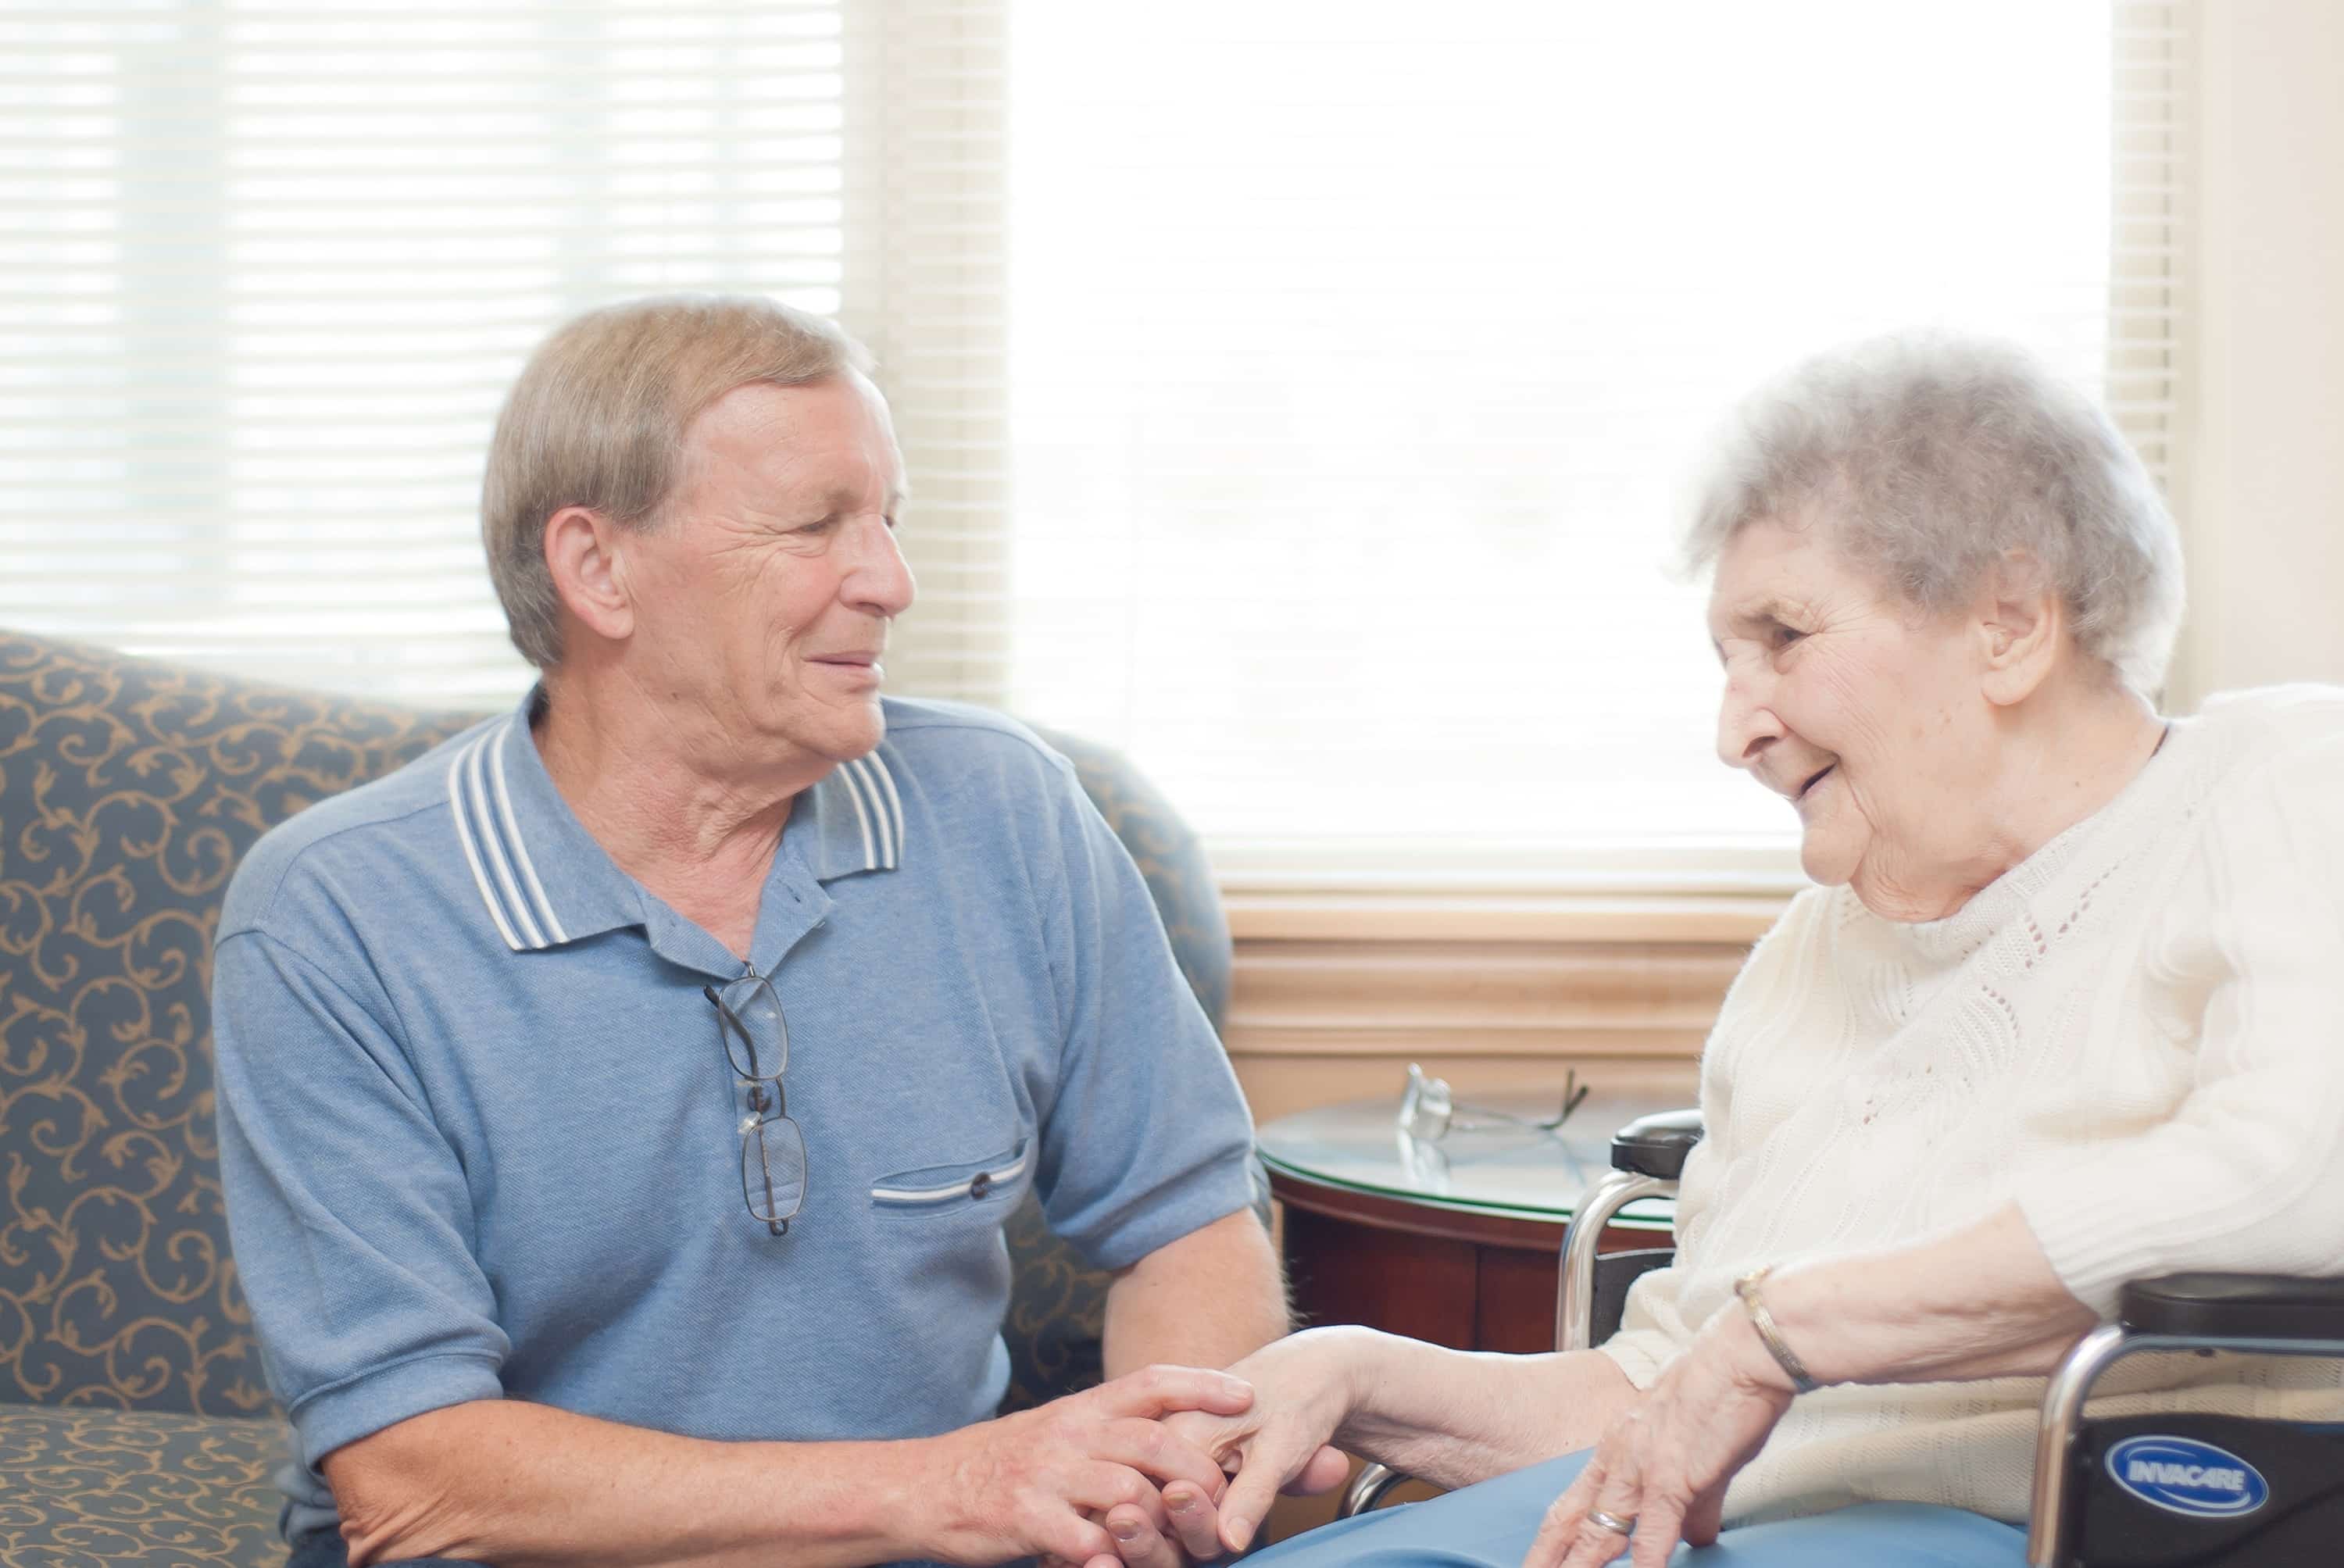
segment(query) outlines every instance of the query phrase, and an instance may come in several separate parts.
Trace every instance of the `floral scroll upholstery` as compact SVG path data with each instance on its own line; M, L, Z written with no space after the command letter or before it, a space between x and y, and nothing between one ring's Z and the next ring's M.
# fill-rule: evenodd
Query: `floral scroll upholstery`
M270 1471L286 1452L227 1243L217 1165L208 1009L209 952L228 875L262 832L308 804L393 770L477 718L296 692L0 631L0 1564L280 1563ZM1228 931L1194 839L1163 802L1112 752L1053 735L1148 878L1185 974L1217 1022L1230 976ZM1026 1212L1011 1228L1018 1285L1009 1321L1014 1405L1041 1401L1096 1378L1104 1284Z
M277 689L11 633L0 633L0 1563L45 1568L119 1563L279 1563L272 1470L287 1453L229 1251L217 1176L208 1007L209 948L235 862L264 830L309 804L395 768L470 721Z
M390 770L462 725L463 720L275 689L21 636L0 636L0 1401L235 1416L267 1414L270 1402L227 1244L217 1168L207 992L210 947L227 881L239 855L268 828L308 804Z
M282 1422L102 1407L0 1406L0 1563L11 1568L130 1568L187 1564L278 1564L287 1556L275 1523L280 1500L270 1472L286 1452Z

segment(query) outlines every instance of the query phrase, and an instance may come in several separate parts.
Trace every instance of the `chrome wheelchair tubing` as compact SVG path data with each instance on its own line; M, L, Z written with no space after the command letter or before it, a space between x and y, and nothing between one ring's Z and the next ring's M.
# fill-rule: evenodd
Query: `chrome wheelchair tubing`
M2181 1351L2344 1358L2344 1341L2132 1333L2118 1324L2106 1324L2088 1334L2071 1350L2048 1381L2039 1421L2026 1553L2027 1568L2063 1568L2061 1553L2066 1529L2065 1508L2069 1458L2085 1403L2096 1381L2119 1361L2136 1353Z
M1647 1198L1674 1198L1677 1182L1615 1169L1591 1189L1568 1226L1561 1249L1555 1346L1558 1351L1591 1348L1594 1302L1593 1282L1598 1243L1604 1228L1625 1206ZM1409 1478L1379 1463L1368 1463L1346 1489L1336 1517L1349 1518L1378 1506L1392 1489Z
M2030 1568L2055 1568L2064 1529L2063 1506L2068 1457L2086 1399L2093 1386L2108 1367L2129 1352L2123 1327L2108 1323L2086 1335L2061 1362L2047 1384L2039 1420L2026 1557Z
M1606 1226L1625 1206L1645 1198L1674 1197L1678 1183L1617 1169L1606 1175L1587 1194L1567 1227L1561 1251L1555 1341L1557 1351L1591 1349L1594 1304L1594 1273L1600 1239Z
M1377 1507L1389 1492L1409 1478L1405 1475L1379 1463L1372 1462L1365 1465L1346 1489L1337 1514L1337 1518L1347 1519Z

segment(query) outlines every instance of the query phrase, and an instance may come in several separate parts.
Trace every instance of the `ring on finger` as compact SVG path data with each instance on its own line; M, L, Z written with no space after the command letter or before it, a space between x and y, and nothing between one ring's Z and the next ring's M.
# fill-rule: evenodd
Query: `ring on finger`
M1636 1524L1635 1516L1622 1517L1600 1509L1590 1509L1586 1518L1603 1531L1626 1536L1633 1534Z

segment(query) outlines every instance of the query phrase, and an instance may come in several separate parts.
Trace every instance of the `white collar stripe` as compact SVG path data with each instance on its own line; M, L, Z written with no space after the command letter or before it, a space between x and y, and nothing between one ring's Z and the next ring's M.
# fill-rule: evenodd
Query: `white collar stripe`
M510 718L463 745L450 761L447 776L451 813L464 855L483 905L501 938L512 951L540 950L571 940L534 865L515 809L504 750L516 727ZM886 763L875 753L843 763L836 770L839 788L854 814L852 830L842 818L836 832L851 834L843 847L851 857L855 835L860 837L862 871L895 870L900 863L904 827L903 801Z
M525 945L519 939L498 903L488 880L467 819L463 801L463 764L480 743L477 741L451 759L449 774L450 805L462 848L483 903L502 938L512 951L520 951Z
M880 786L872 774L866 759L856 759L848 764L869 795L876 820L877 831L877 863L892 869L896 861L896 831Z
M553 909L534 867L512 810L504 763L504 747L514 729L510 720L495 738L495 798L504 831L544 928L551 932L553 943L568 942L568 936Z
M500 736L501 730L493 730L467 752L466 778L471 812L476 813L480 836L487 852L488 862L529 947L541 948L548 945L520 895L491 814L484 774L483 754L490 742Z
M879 752L874 750L866 760L883 785L894 824L893 849L889 864L891 870L899 863L904 845L904 822L902 804L892 776Z
M871 815L864 801L860 786L849 764L839 767L838 774L846 787L847 793L853 804L861 830L865 870L876 869L878 863L874 845Z

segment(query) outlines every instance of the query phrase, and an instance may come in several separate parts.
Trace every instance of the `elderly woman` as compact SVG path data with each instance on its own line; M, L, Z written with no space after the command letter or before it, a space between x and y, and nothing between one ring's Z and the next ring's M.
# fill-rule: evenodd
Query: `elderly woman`
M1238 1364L1260 1395L1242 1418L1184 1417L1238 1473L1219 1505L1223 1539L1237 1544L1322 1440L1464 1492L1300 1537L1254 1560L1278 1568L1354 1561L1591 1567L1632 1551L1634 1568L1659 1568L1680 1541L1733 1543L1733 1563L2015 1563L2043 1377L2133 1277L2187 1270L2344 1271L2344 692L2307 686L2234 694L2170 721L2153 707L2183 600L2174 530L2147 476L2105 416L2017 351L1940 337L1875 343L1811 363L1752 402L1692 525L1691 558L1715 572L1708 632L1725 673L1718 751L1797 813L1808 888L1757 947L1725 1003L1702 1066L1708 1138L1683 1171L1675 1266L1639 1282L1620 1334L1599 1351L1528 1358L1467 1355L1348 1327L1299 1334ZM2319 1364L2189 1360L2111 1379L2112 1406L2331 1415L2336 1377Z

